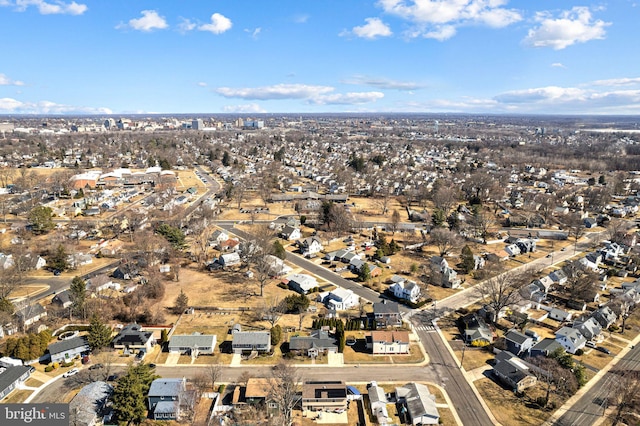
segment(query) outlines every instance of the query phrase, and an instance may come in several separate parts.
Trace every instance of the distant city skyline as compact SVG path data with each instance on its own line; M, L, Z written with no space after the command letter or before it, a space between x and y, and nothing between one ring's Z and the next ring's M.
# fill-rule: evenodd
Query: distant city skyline
M0 38L4 40L0 74L0 114L72 114L233 113L247 116L262 113L424 113L517 114L640 114L640 60L635 53L640 37L635 27L640 15L640 5L636 1L470 0L332 0L305 2L289 0L267 1L193 1L0 0Z

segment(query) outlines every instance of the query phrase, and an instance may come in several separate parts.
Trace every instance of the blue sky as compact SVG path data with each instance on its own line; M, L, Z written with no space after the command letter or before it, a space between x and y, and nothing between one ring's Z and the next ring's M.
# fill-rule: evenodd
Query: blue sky
M535 0L191 0L187 2L171 0L0 0L0 114L35 113L49 114L206 113L261 113L368 112L433 112L583 114L640 114L640 30L640 0L579 1Z

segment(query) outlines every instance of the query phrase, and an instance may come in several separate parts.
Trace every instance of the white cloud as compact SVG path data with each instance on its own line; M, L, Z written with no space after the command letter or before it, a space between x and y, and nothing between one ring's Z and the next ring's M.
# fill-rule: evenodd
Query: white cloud
M268 112L257 104L251 103L252 104L234 105L228 105L223 107L223 111L230 113L264 113Z
M381 37L387 37L392 35L392 31L390 29L388 25L383 22L378 18L366 18L365 20L366 24L359 26L354 27L350 32L342 32L341 35L346 35L350 33L358 37L372 40Z
M422 86L414 82L406 82L388 79L386 78L379 78L360 75L357 75L343 82L347 84L362 85L368 85L382 89L399 90L406 91L415 90L421 88Z
M278 85L249 88L237 88L221 87L215 90L215 92L225 97L230 98L253 99L258 100L289 99L302 99L314 97L334 91L334 87L324 86L318 86L299 84L278 84Z
M257 39L262 30L261 27L258 27L253 30L249 29L244 29L245 32L250 34L250 35L253 39Z
M414 24L414 26L405 33L409 38L420 37L431 38L443 41L455 35L457 28L464 25L483 25L493 28L502 28L522 20L522 15L518 10L503 8L509 0L379 0L378 4L386 13L397 16Z
M640 84L640 76L635 78L620 78L614 79L598 80L591 83L592 85L601 86L624 86Z
M36 7L40 14L46 15L51 14L57 14L80 15L84 14L89 8L84 4L80 4L74 1L68 3L61 1L47 2L43 0L16 0L15 3L8 1L4 1L0 2L0 6L15 6L18 11L24 11L31 6Z
M129 28L140 31L146 32L150 32L157 29L165 29L169 27L164 17L160 16L157 11L153 10L141 10L142 17L134 19L129 20L128 24L125 25L123 24L118 25L117 28Z
M434 30L423 33L422 35L424 38L428 38L435 39L439 41L444 41L448 39L453 37L457 32L456 28L451 25L442 25L444 26L439 26Z
M563 69L567 67L564 64L560 63L553 63L552 62L551 67L558 68L563 68Z
M558 18L553 18L549 13L541 12L536 15L536 21L539 22L539 26L529 30L527 37L524 39L524 43L533 47L550 47L556 50L560 50L577 43L583 43L592 40L599 39L603 39L606 33L605 28L612 24L599 20L593 20L590 9L586 7L575 7L568 11L563 11Z
M218 13L211 14L211 23L207 24L199 25L198 30L202 31L206 31L210 32L214 34L220 34L225 32L232 28L232 24L231 20L223 15Z
M543 112L556 111L560 113L579 113L600 114L623 113L621 114L637 113L640 109L640 89L630 90L601 91L590 89L571 87L548 86L544 87L505 92L493 98L505 108L522 112Z
M324 105L349 105L369 103L373 102L384 97L384 94L380 92L349 92L351 93L322 95L309 99L309 102L313 104Z
M24 86L24 82L11 79L4 74L0 74L0 86L7 85L20 86Z
M304 99L310 104L324 105L331 104L339 104L343 105L352 104L359 104L373 102L384 97L383 93L377 92L331 93L335 91L335 87L325 86L319 86L299 84L278 84L278 85L249 88L236 88L222 87L215 89L215 92L226 98L235 98L257 100L273 100L296 99Z
M197 25L189 20L189 19L181 17L178 26L178 31L182 33L185 33L194 30L197 26Z
M196 84L200 87L206 87L209 85L205 82L199 82Z
M0 98L0 112L6 113L29 114L112 114L112 111L108 108L101 107L97 108L91 107L75 106L59 104L49 101L41 101L33 103L25 102L10 98Z
M306 23L308 20L309 19L309 15L305 14L298 14L293 17L293 22L300 24Z

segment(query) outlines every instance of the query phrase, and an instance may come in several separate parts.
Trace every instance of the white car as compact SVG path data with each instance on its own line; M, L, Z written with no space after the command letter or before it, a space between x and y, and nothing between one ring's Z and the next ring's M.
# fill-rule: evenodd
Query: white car
M78 368L74 368L70 370L63 374L63 378L66 378L74 375L78 373L79 371L79 369Z

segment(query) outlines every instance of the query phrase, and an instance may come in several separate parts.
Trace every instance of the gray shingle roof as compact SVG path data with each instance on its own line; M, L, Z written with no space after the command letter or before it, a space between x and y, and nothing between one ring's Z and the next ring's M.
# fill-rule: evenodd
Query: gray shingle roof
M65 352L71 349L78 348L86 345L88 350L88 342L86 336L79 336L73 338L56 342L49 345L48 348L50 354L56 354Z

